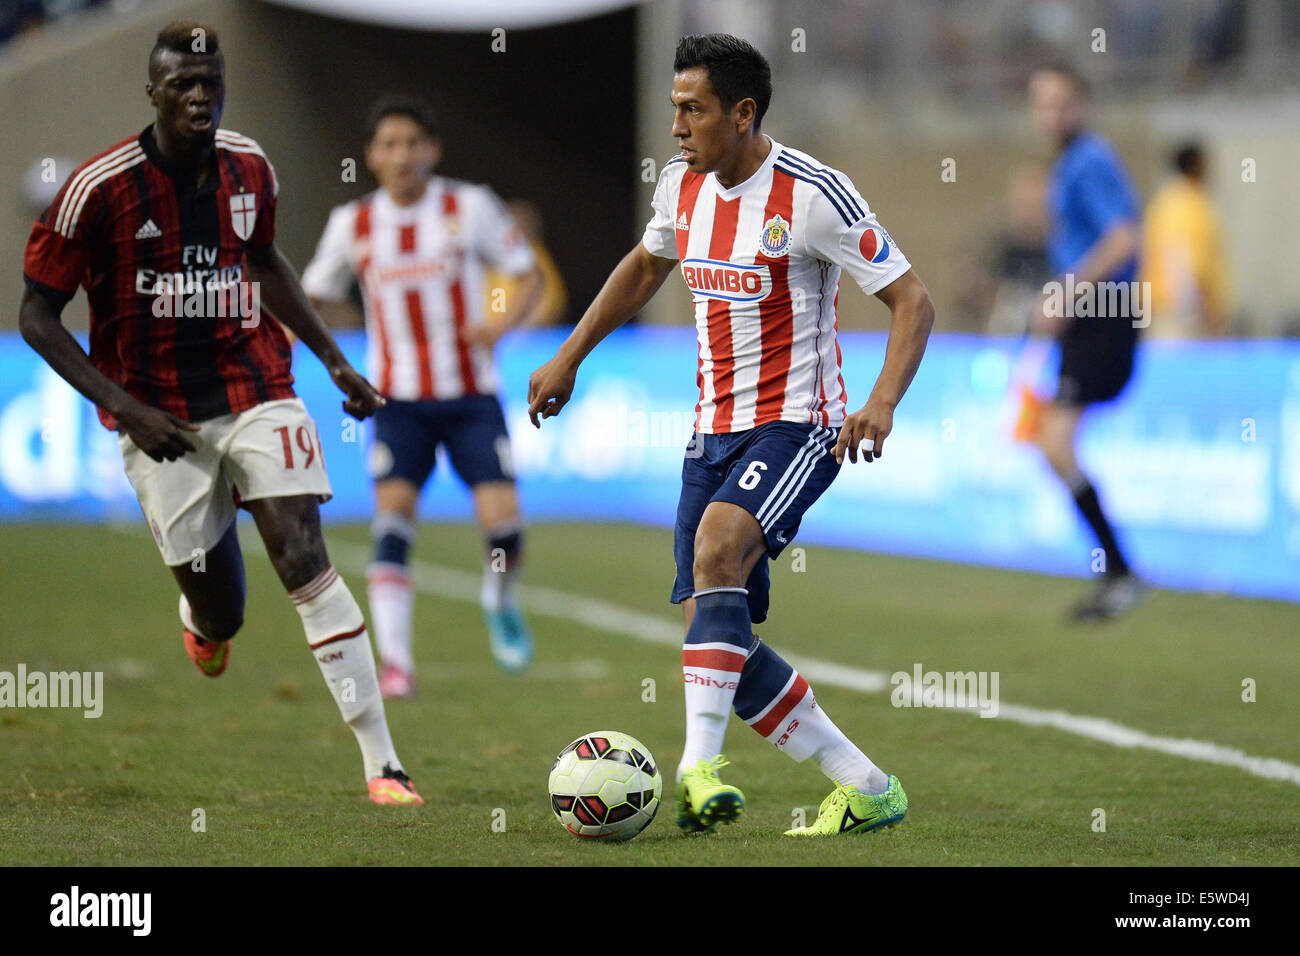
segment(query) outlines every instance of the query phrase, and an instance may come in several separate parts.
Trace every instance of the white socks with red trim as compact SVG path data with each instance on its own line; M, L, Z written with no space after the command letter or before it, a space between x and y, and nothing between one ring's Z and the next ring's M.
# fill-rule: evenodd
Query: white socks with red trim
M371 648L361 610L348 588L332 565L309 583L288 593L301 618L308 642L344 720L353 731L362 751L367 781L382 774L387 763L394 769L401 769L387 726Z

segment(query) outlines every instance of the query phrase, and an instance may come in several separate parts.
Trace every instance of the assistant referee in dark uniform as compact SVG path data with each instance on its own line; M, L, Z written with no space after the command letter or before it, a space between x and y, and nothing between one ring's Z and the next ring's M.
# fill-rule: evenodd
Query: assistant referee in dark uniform
M1051 220L1048 247L1049 262L1068 293L1071 275L1075 288L1109 282L1128 284L1137 280L1140 219L1138 198L1121 160L1111 145L1085 127L1089 91L1081 75L1063 65L1035 70L1028 86L1034 123L1058 151L1048 181L1047 200ZM1060 338L1061 364L1056 399L1044 410L1037 442L1052 468L1068 488L1079 511L1104 551L1104 561L1089 564L1103 575L1095 591L1072 610L1074 620L1114 618L1134 607L1147 589L1133 572L1092 484L1080 468L1075 453L1075 436L1084 410L1092 404L1110 401L1119 395L1131 377L1141 315L1134 300L1124 295L1113 303L1113 314L1107 314L1108 296L1095 294L1095 312L1071 318L1042 312L1039 328Z

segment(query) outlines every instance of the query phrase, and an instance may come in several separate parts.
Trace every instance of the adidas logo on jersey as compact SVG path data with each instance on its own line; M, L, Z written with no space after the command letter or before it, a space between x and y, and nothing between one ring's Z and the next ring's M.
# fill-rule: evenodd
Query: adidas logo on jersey
M687 230L689 227L685 211L683 211L676 222L675 227L679 230Z
M161 230L153 223L152 219L148 219L145 223L135 234L135 238L139 240L145 239L160 238L162 235Z

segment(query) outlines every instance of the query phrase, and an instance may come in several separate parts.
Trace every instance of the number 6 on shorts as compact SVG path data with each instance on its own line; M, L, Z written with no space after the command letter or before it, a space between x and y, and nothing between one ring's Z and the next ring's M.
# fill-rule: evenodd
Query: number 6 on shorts
M738 487L746 491L754 489L760 482L762 478L762 472L766 471L768 467L767 464L759 460L754 460L748 466L738 482Z

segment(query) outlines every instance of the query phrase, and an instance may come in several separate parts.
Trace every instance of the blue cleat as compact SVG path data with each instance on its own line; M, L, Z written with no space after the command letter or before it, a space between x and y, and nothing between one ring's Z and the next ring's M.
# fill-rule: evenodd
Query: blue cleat
M528 669L533 659L533 644L531 634L520 610L514 606L507 606L496 612L485 612L485 619L489 634L491 650L498 664L505 670L512 673L519 673Z

